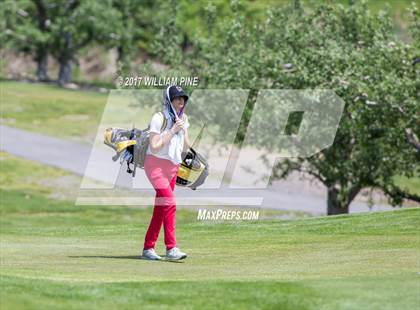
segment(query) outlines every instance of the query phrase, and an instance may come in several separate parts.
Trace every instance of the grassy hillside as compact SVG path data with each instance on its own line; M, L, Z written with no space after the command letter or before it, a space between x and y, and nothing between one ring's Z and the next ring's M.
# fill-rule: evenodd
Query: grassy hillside
M98 93L86 91L77 91L65 89L52 85L37 83L32 83L5 81L0 81L1 93L1 122L6 125L17 127L50 135L66 138L70 138L86 142L90 140L95 136L107 99L107 94Z
M418 306L418 266L420 246L419 228L420 208L372 214L315 218L295 220L262 220L251 222L200 222L196 220L197 213L179 209L177 220L179 245L191 256L183 263L151 262L137 259L151 212L150 208L91 206L75 206L72 201L50 199L51 187L35 181L36 175L40 176L42 166L3 155L1 162L1 202L0 225L1 247L1 283L0 308L5 309L23 309L137 308L146 309L157 308L204 308L349 309L412 309ZM42 174L54 179L66 174L45 166ZM34 178L23 176L25 170L34 171ZM163 254L164 248L160 239L157 251ZM12 165L19 173L9 172Z
M90 91L75 90L65 89L51 84L8 81L0 81L1 115L0 122L3 124L62 138L75 140L79 142L91 144L95 139L101 121L107 126L113 126L127 128L132 128L133 124L139 128L146 127L155 109L153 107L133 108L132 103L123 96L112 95ZM159 93L158 98L153 98L154 107L159 108L161 97ZM191 128L190 135L194 138L198 133L198 128Z

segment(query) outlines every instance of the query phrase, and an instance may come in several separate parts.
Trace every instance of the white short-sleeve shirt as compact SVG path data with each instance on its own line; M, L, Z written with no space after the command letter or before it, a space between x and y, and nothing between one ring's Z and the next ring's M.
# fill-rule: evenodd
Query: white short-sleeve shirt
M156 133L160 134L161 137L172 128L173 124L173 122L171 118L167 119L167 124L165 129L161 132L161 130L163 123L163 117L166 117L161 113L158 112L154 114L150 123L150 130L149 128L150 133ZM149 145L146 153L149 154L153 155L159 158L170 160L172 161L172 159L168 154L169 147L169 143L165 145L157 152L155 153L151 152L150 145ZM188 117L184 114L184 127L186 130L189 126ZM183 143L184 138L182 139L182 145ZM182 153L182 149L181 147L181 151ZM174 138L173 136L172 139Z

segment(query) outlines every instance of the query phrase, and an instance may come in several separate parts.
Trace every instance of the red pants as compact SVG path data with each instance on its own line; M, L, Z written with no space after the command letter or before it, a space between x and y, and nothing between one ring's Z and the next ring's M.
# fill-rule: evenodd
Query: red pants
M144 249L149 249L154 248L162 225L163 224L165 233L164 240L167 251L176 246L175 224L176 206L175 197L173 193L176 181L179 165L175 165L169 160L159 158L148 154L145 159L144 168L147 176L156 191L155 203L153 213L145 238Z

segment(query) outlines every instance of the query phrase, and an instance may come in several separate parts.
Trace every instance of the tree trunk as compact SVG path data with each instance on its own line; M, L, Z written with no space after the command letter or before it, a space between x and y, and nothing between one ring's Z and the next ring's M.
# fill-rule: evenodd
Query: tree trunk
M49 80L48 73L48 55L45 49L41 47L38 51L38 54L35 60L36 60L37 64L37 69L36 74L38 81L47 81Z
M122 43L117 49L118 53L117 61L119 70L119 75L121 75L126 76L130 74L131 67L130 64L130 58L126 49ZM126 43L129 44L131 43Z
M48 43L44 42L38 44L36 48L36 53L35 60L37 64L37 68L36 75L39 81L49 81L48 72L48 50L49 48ZM45 35L49 31L47 23L48 19L47 13L47 9L46 5L44 1L38 0L33 0L34 4L36 5L37 11L36 17L38 22L38 29Z
M70 82L71 82L72 76L72 38L70 33L65 33L64 36L64 47L59 58L60 67L59 71L59 75L58 82L60 86L62 86Z
M327 215L331 215L346 214L349 212L349 203L343 204L338 198L338 194L339 192L337 188L333 186L332 186L328 188L327 207Z
M67 59L61 59L60 61L60 65L58 82L60 86L62 86L70 82L71 82L72 76L72 66L71 59L65 58Z

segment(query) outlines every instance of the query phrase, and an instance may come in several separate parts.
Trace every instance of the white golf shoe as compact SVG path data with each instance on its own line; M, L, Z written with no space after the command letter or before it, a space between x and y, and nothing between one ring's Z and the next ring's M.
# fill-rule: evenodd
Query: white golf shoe
M160 260L162 259L161 256L158 255L153 248L151 249L143 250L142 254L142 258L144 259L151 260Z
M182 252L176 247L175 247L171 249L166 251L166 258L169 260L181 260L186 258L187 256L187 254Z

